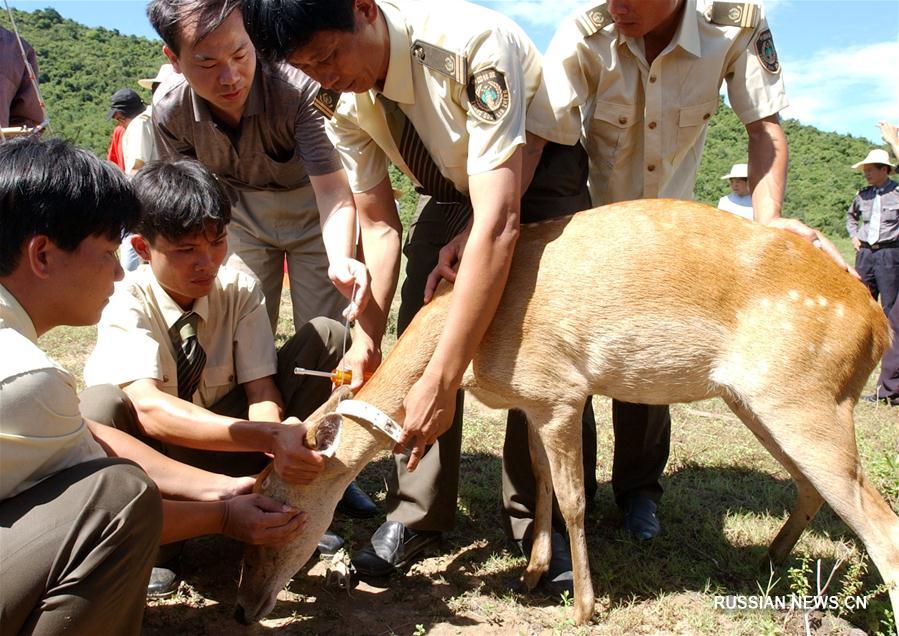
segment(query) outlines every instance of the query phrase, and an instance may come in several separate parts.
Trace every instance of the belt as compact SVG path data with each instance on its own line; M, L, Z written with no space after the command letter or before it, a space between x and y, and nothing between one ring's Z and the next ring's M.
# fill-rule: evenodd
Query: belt
M875 251L885 248L890 248L899 247L899 240L889 241L879 242L873 245L863 241L859 242L861 246Z

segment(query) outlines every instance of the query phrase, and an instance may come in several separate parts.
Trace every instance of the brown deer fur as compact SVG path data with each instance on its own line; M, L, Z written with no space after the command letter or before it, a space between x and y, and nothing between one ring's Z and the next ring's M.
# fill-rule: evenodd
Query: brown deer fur
M768 229L701 204L667 199L620 203L522 228L508 282L496 315L462 384L493 409L520 408L528 415L530 450L538 486L534 548L523 579L532 588L550 563L551 493L555 491L569 531L574 573L576 622L583 623L592 617L594 601L585 541L580 415L586 396L601 393L627 402L663 404L721 397L793 477L798 493L794 509L768 550L773 561L782 562L825 500L860 538L890 589L894 611L899 608L899 519L861 473L851 414L866 381L890 341L886 318L865 287L807 242L787 232ZM377 453L393 445L387 437L346 416L339 449L312 485L289 487L269 471L258 480L261 491L307 511L307 531L290 546L247 548L238 597L240 615L254 621L270 612L278 592L312 554L345 487ZM426 366L441 332L451 294L446 285L437 298L421 310L380 368L356 396L402 422L404 396ZM309 420L333 412L341 391Z

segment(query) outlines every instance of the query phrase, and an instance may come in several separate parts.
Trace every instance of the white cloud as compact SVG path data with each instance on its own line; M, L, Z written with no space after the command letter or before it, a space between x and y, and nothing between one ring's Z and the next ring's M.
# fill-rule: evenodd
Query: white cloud
M556 27L566 17L574 13L577 9L589 7L589 0L476 0L478 3L493 9L517 21L540 27Z
M873 139L877 137L874 125L885 118L895 122L899 116L899 84L895 80L899 50L899 42L888 41L835 50L821 50L806 59L783 59L784 80L791 105L782 114L822 129L863 135Z

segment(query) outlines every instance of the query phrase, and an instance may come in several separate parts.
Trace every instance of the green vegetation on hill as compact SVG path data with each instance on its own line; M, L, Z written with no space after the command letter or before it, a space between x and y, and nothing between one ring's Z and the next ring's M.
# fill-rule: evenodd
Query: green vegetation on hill
M155 76L160 65L166 61L161 51L161 42L135 36L124 36L116 30L86 27L74 21L62 18L56 10L49 8L32 12L13 11L20 33L35 49L38 59L40 89L50 118L52 134L70 139L104 157L114 123L106 115L111 95L120 88L133 88L147 103L151 94L137 85L138 78ZM0 11L0 25L11 30L8 15ZM110 2L110 11L116 10Z
M113 123L105 116L113 91L123 87L134 88L147 102L150 93L137 86L137 78L154 76L159 66L165 62L160 41L120 34L117 30L87 27L63 18L52 8L29 13L13 10L21 33L34 47L38 55L41 87L51 121L52 134L74 140L104 157ZM845 212L856 190L865 184L859 172L849 167L867 154L872 145L865 139L822 131L789 119L784 125L790 144L790 165L784 215L797 217L833 236L845 236ZM722 105L711 121L696 187L696 199L714 205L728 190L728 183L719 179L734 163L747 161L747 135L744 127L729 107ZM406 222L414 211L415 195L409 192L408 180L394 180L406 192L401 205ZM0 19L0 25L10 28L5 12Z

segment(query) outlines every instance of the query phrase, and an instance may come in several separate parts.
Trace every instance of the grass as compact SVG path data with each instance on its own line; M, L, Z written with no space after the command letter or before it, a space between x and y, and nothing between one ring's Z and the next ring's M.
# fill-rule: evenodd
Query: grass
M873 594L867 609L837 615L814 614L812 627L820 633L849 633L852 625L872 634L895 632L881 580L858 540L825 504L785 564L772 572L759 565L768 543L787 517L795 491L789 478L720 400L672 406L672 451L663 482L666 492L659 512L664 532L650 543L638 543L623 534L609 484L612 457L611 402L605 397L594 398L598 431L600 491L588 520L588 543L597 609L591 625L574 627L567 599L518 594L514 589L526 562L504 538L499 515L501 449L505 416L467 399L460 488L456 529L445 538L442 551L419 562L384 591L361 586L346 598L323 589L320 563L308 575L298 575L261 629L292 633L505 634L510 633L582 634L804 634L804 617L796 612L716 610L715 595L790 594L813 581L813 568L819 558L825 573L840 564L829 593ZM239 548L222 539L192 542L188 579L178 599L149 606L143 632L150 634L230 632L236 627L230 618ZM858 446L865 472L894 509L899 511L899 432L896 409L862 402L855 411ZM58 328L41 338L41 345L79 378L96 336L93 328ZM384 454L361 473L360 484L380 502L385 496L384 478L392 462ZM365 541L382 520L336 520L336 529L356 547ZM290 313L282 308L278 339L281 343L291 331Z

